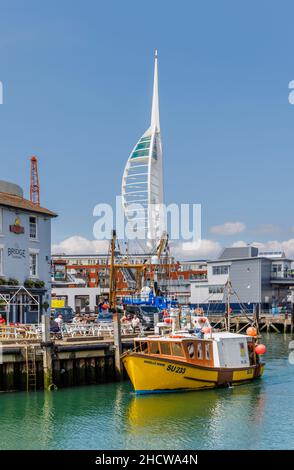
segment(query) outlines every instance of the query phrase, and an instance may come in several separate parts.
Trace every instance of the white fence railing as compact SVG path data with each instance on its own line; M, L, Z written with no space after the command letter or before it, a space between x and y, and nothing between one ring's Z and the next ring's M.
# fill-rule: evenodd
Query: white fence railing
M86 324L81 324L65 323L62 325L61 330L51 331L51 336L56 339L86 337L92 338L113 337L114 326L112 322L96 322L98 323ZM38 325L28 325L6 326L0 326L0 340L42 340L42 327L39 323ZM134 330L129 322L121 325L121 329L122 335L126 335L134 333ZM136 329L137 333L141 332L141 329Z

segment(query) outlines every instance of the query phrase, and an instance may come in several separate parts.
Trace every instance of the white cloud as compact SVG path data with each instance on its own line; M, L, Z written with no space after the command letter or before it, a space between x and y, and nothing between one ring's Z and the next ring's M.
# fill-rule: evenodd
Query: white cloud
M109 241L105 240L89 240L81 236L76 235L68 238L64 240L58 244L52 244L52 254L85 254L104 253L108 252L109 245Z
M212 226L210 229L210 233L216 234L219 235L234 235L240 233L244 231L246 227L244 223L240 222L227 222L221 225Z
M203 239L199 242L178 242L174 244L171 241L171 253L177 260L192 259L211 259L217 257L223 247L217 242L210 240Z
M248 243L245 242L241 240L235 242L230 246L235 247L244 247L248 246Z
M216 259L224 247L218 242L212 240L204 239L199 242L170 242L171 253L177 260L192 259ZM84 254L107 253L109 248L109 240L90 240L81 236L76 235L68 238L57 244L52 245L52 254ZM285 251L286 255L287 256L294 259L294 238L283 241L272 240L264 243L258 242L254 242L250 244L264 251ZM239 240L232 243L231 247L243 247L248 246L248 243L242 240Z

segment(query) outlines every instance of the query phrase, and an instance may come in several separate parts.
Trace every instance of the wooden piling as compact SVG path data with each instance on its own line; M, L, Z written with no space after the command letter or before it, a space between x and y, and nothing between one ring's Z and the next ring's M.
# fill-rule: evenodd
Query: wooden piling
M81 358L75 361L76 363L76 367L77 383L80 385L85 385L86 381L86 364L85 359Z
M69 359L64 362L64 366L66 377L67 386L71 386L74 385L74 371L73 360L71 359Z
M96 383L96 375L95 362L95 358L88 358L90 359L86 359L86 371L87 383L92 384Z
M122 350L121 335L121 331L120 318L118 313L113 313L114 333L114 337L115 359L115 366L117 379L121 380L122 376L122 365L121 358Z
M11 363L5 363L3 364L3 368L4 382L5 390L10 391L14 390L14 362L9 362Z
M51 386L53 385L53 375L52 352L52 348L53 344L50 337L50 317L47 315L42 315L42 340L43 362L43 372L44 390L51 390Z

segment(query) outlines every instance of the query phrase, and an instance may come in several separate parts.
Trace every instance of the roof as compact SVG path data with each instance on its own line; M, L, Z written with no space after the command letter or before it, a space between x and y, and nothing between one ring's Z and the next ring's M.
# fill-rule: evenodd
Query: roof
M288 258L271 258L264 256L258 256L254 257L234 258L211 260L207 261L207 264L217 264L221 265L221 264L230 262L231 263L237 261L258 261L260 260L272 262L279 261L293 261L292 259Z
M219 255L218 260L234 259L245 258L254 258L258 256L258 248L248 245L250 246L240 247L234 247L224 248L221 254Z
M226 331L222 332L213 332L212 334L212 338L219 341L219 340L223 339L227 338L225 339L231 338L229 339L240 338L248 338L248 336L244 334L235 333Z
M224 331L225 332L216 332L205 334L203 338L199 338L194 334L190 334L187 332L177 332L173 335L162 336L154 335L134 338L135 341L157 341L164 342L162 341L180 342L190 340L188 341L195 340L205 340L205 341L213 339L214 340L219 341L223 339L241 339L248 338L248 336L244 334L241 334Z
M45 215L52 217L57 217L57 214L45 208L38 206L34 204L30 201L19 196L14 195L6 193L0 192L0 205L4 205L4 206L16 208L31 212L44 214Z

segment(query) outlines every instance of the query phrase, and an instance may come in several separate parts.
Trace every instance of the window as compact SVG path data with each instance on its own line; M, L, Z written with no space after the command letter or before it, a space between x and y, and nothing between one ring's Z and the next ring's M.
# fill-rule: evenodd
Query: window
M190 358L193 359L195 358L195 350L194 345L191 341L191 343L187 343L187 347L188 353Z
M9 302L10 298L10 294L2 294L2 296L0 302L0 313L5 319L5 320L7 319L7 315L8 307L6 301Z
M29 235L30 239L36 240L37 238L37 217L31 216L29 219Z
M238 344L240 344L240 354L241 358L244 358L245 356L245 347L243 342Z
M166 355L171 355L170 343L168 342L161 342L160 345L161 354Z
M4 270L3 263L3 259L4 251L3 247L0 247L0 275L3 275Z
M158 342L154 341L150 341L149 346L151 355L152 354L159 354L159 347Z
M142 353L148 353L148 343L146 342L140 342L140 349Z
M36 253L30 253L30 259L29 257L30 265L30 276L35 277L37 276L38 272L38 268L37 264L38 260L38 254Z
M224 265L220 266L213 266L212 269L212 274L215 275L224 275L228 274L229 270L229 266L227 265Z
M198 359L202 359L202 344L199 342L197 345L197 357Z
M209 294L222 294L224 292L224 288L223 286L219 286L215 285L216 286L209 286L208 290Z
M182 350L182 345L181 343L177 343L173 342L172 344L171 342L172 355L177 356L183 357L184 355L183 348Z
M38 312L39 310L39 296L37 295L35 296L32 297L34 298L29 297L28 299L29 309L31 312Z
M210 345L209 343L205 343L205 356L206 360L208 360L209 362L210 358Z

